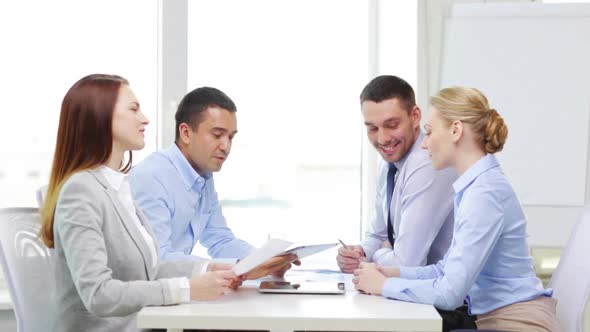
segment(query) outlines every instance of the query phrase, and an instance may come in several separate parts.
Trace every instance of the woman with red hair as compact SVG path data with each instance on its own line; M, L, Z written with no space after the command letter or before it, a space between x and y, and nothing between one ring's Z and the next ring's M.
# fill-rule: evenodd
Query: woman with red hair
M131 166L131 151L144 148L144 130L149 121L141 111L140 106L126 79L113 75L94 74L84 77L74 84L66 94L62 103L56 147L47 195L42 210L42 223L41 236L47 246L54 249L56 285L56 325L52 329L62 331L137 331L136 313L144 306L173 304L197 300L213 300L229 292L239 281L228 264L210 263L206 260L163 262L159 260L158 247L149 223L134 202L126 175ZM129 151L128 163L124 163L124 154Z

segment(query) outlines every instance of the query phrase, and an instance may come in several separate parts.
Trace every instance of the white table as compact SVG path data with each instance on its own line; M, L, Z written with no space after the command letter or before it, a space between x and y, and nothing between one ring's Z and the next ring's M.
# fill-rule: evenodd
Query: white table
M346 279L346 295L260 294L257 289L258 282L248 282L235 292L216 301L206 302L198 302L173 306L143 308L138 315L138 327L143 328L166 328L170 332L185 329L220 329L285 331L304 330L329 331L442 331L442 320L433 306L391 300L378 296L359 294L352 286L350 275L333 274L318 274L301 271L291 271L286 279L290 281Z

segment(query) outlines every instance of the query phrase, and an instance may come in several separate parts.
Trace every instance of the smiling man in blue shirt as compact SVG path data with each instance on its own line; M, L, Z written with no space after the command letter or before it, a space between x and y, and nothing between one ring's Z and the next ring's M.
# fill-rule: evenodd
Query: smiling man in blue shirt
M339 266L343 272L351 273L358 267L360 262L364 260L387 266L422 266L436 262L444 256L451 242L453 221L452 184L456 177L452 170L436 170L432 167L427 152L421 149L420 145L424 137L420 130L421 110L416 104L414 92L411 86L404 80L396 76L382 75L373 79L364 87L360 97L362 113L368 139L381 156L377 185L375 216L370 223L364 239L360 244L340 248L336 259Z
M255 248L245 241L237 238L228 226L222 212L215 188L212 173L218 172L229 155L233 139L237 132L236 107L232 100L220 90L203 86L188 93L179 104L175 117L176 123L175 142L166 149L153 153L131 170L129 178L134 198L146 215L152 226L159 243L162 260L193 259L200 259L190 254L198 240L208 250L208 254L215 259L241 259ZM281 274L290 266L285 258L276 258L266 268Z

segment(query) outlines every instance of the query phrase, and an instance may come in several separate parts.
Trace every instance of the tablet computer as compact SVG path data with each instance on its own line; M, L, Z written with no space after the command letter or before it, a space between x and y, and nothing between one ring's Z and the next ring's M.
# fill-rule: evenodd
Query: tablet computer
M345 294L345 286L343 282L329 281L309 281L299 282L277 281L264 281L260 283L259 290L262 293L278 293L301 294Z

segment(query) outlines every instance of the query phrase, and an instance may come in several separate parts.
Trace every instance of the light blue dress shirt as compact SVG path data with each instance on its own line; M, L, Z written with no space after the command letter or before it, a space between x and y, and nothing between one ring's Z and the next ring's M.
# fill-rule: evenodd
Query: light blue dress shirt
M129 179L134 198L152 225L160 247L160 255L163 260L170 260L191 258L199 259L190 255L194 246L198 241L208 249L208 254L213 258L235 259L245 257L253 248L250 244L235 237L232 231L228 227L222 212L214 186L213 174L198 175L174 142L169 148L150 155L130 171Z
M423 266L436 263L443 258L451 243L453 228L453 191L452 184L457 178L456 172L450 169L437 171L433 168L427 151L419 147L425 135L421 134L403 159L394 163L398 170L395 176L395 185L390 206L386 205L386 188L388 168L388 163L381 159L377 182L376 213L369 226L365 238L360 244L369 260L381 265L392 266ZM390 207L395 244L393 249L381 248L383 242L387 240L387 215Z
M383 296L407 301L431 304L440 309L451 310L458 307L467 299L470 314L480 315L517 302L527 301L542 296L552 296L552 289L545 290L539 278L536 277L526 238L526 220L519 202L511 186L493 155L486 155L469 168L453 185L455 193L455 224L452 243L448 252L442 260L436 264L423 267L401 267L400 272L401 278L391 278L386 281L382 291Z

